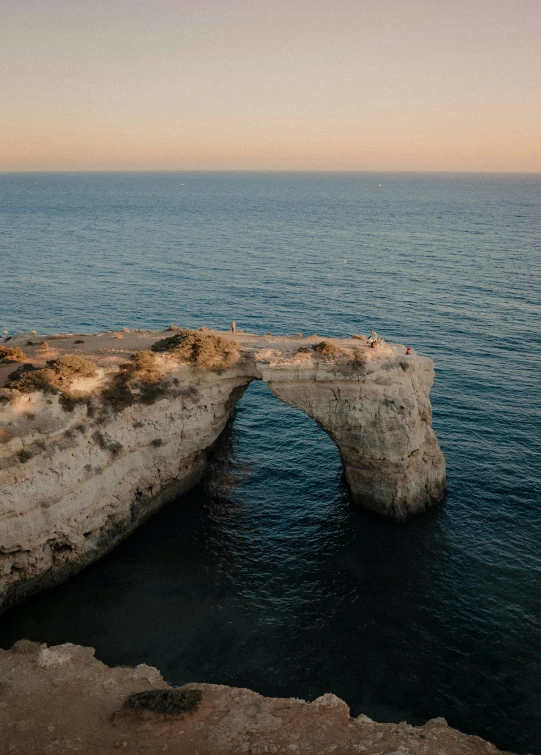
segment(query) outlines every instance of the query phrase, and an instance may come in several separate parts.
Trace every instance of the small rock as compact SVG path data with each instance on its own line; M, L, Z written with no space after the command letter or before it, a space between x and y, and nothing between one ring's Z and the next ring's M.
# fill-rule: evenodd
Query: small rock
M139 679L144 679L151 683L158 683L164 680L163 679L159 671L154 667L150 666L146 664L138 664L132 671L130 675L132 678Z
M350 711L349 707L345 702L335 695L331 693L327 693L314 700L310 705L319 708L329 708L337 710L338 709L345 718L350 719Z
M444 726L446 727L448 725L446 719L442 717L436 717L432 719L431 719L426 722L425 727L440 727Z
M40 668L44 669L55 668L69 664L76 658L81 661L88 662L94 655L95 651L93 648L77 646L71 643L66 643L54 647L42 649L39 653L36 660L36 665Z

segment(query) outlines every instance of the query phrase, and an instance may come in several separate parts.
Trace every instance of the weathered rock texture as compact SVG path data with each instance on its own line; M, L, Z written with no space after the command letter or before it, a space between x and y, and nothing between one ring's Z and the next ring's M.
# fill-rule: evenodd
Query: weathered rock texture
M196 483L205 469L206 452L225 427L246 387L254 379L265 380L276 397L305 411L329 434L339 449L353 498L359 505L401 521L441 499L445 489L445 461L431 426L429 392L434 376L432 360L416 355L404 356L405 347L395 346L371 350L357 340L333 340L341 348L336 355L320 355L310 347L320 339L236 336L241 346L241 358L227 369L212 371L180 362L169 355L159 355L162 380L152 384L152 396L136 395L131 405L114 405L103 397L103 388L118 376L119 364L135 351L147 348L165 333L147 332L85 336L82 348L75 338L50 339L51 346L44 357L35 347L25 350L33 363L71 352L96 361L100 369L96 377L81 379L70 387L86 397L86 403L66 404L56 395L6 392L0 407L0 609L62 580L110 550L159 507ZM13 363L0 367L0 384L15 367ZM25 344L26 336L12 340L11 345Z
M209 684L188 684L185 689L201 689L204 698L196 712L182 716L165 716L148 712L138 717L132 711L115 715L128 695L143 690L168 688L157 669L147 666L110 668L95 659L93 649L67 644L49 648L24 641L12 651L0 651L0 754L44 755L48 753L94 755L120 752L154 755L165 753L176 755L261 755L268 753L295 755L450 755L496 755L502 752L493 745L477 737L463 734L448 726L443 718L434 719L419 727L409 725L377 723L363 715L352 719L347 704L332 694L326 694L311 703L292 698L266 698L249 690Z

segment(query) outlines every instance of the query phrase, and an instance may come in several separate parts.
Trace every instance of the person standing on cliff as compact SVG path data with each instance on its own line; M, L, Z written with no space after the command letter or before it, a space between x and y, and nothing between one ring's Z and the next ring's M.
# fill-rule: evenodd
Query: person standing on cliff
M231 331L233 335L236 331L236 323L233 319L231 322Z
M375 330L372 330L370 335L367 340L367 342L371 347L372 348L377 348L378 338L377 334Z

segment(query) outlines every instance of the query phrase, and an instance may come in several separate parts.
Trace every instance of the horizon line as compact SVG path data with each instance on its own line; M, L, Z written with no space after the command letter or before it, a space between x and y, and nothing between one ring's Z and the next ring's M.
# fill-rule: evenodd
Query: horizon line
M0 170L0 175L47 174L116 174L121 173L125 174L140 173L150 174L159 173L223 174L228 173L245 174L249 173L256 174L281 174L285 173L296 174L312 174L316 173L341 174L414 174L431 175L435 174L458 175L522 175L541 176L541 170L523 171L469 170L464 169L450 170L412 170L398 169L394 170L384 169L283 169L260 169L256 168L240 169L215 169L209 168L201 169L161 168L151 169L147 168L99 169L81 169L69 168L67 169L28 169Z

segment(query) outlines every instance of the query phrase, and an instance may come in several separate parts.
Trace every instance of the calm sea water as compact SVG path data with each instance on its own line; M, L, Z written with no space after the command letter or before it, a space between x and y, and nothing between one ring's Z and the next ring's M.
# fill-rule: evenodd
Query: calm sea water
M541 176L375 174L170 174L0 175L0 329L48 332L179 325L226 327L233 317L245 331L342 335L375 329L388 339L410 344L435 360L434 425L448 463L449 496L444 506L406 525L388 524L352 507L332 441L307 417L273 398L264 384L251 385L202 485L154 517L117 550L64 585L43 593L1 618L0 642L4 647L22 636L53 643L68 641L93 645L108 664L147 663L158 666L169 682L203 681L250 687L264 694L312 698L330 690L375 719L419 723L441 714L453 725L520 753L541 753L541 503L539 489L541 440L540 346Z

